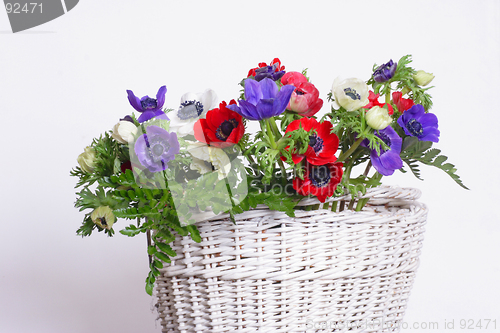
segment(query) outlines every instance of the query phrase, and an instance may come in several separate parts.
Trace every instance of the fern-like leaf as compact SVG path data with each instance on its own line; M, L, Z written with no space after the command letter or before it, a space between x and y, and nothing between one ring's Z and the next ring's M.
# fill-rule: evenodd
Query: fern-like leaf
M448 158L443 155L439 155L441 150L432 147L432 142L424 141L420 141L414 137L406 137L403 142L403 147L404 151L401 155L402 158L410 168L413 173L418 179L422 180L419 169L417 167L417 162L439 168L448 174L457 184L465 189L468 189L463 183L460 178L456 173L457 170L453 164L449 163L444 163Z

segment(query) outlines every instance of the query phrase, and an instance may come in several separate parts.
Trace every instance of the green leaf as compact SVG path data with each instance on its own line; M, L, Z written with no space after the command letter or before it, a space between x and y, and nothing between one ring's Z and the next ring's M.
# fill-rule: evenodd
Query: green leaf
M124 228L126 229L120 230L120 233L126 236L131 237L135 236L145 231L141 228L138 228L134 225L130 225L126 227Z
M135 191L131 190L128 190L127 192L128 196L131 200L135 200L136 199L136 195Z
M155 265L153 266L159 269L163 268L164 266L162 262L158 260L153 260L152 264Z
M156 252L155 255L155 257L164 262L169 263L171 262L171 260L168 255L162 252Z
M142 213L138 211L138 209L134 207L129 207L131 208L122 208L116 209L113 211L114 215L118 218L123 218L132 219L139 218L143 217Z
M155 255L153 254L157 253L156 247L152 245L150 247L149 245L147 249L148 255Z
M292 199L294 198L290 197L286 196L286 195L281 197L276 195L272 195L265 199L263 203L267 205L271 210L281 211L285 212L288 216L292 217L296 216L295 215L294 207L296 206L297 202Z
M193 224L186 226L187 230L188 230L193 241L200 243L202 239L201 238L199 231L195 225Z
M178 254L171 248L171 246L165 243L159 242L157 242L156 245L161 251L165 252L168 256L173 257L174 257Z
M416 138L410 138L406 137L403 142L403 146L406 150L402 152L401 157L410 168L413 173L417 178L422 180L420 176L420 172L417 165L417 162L439 168L448 174L457 184L465 189L468 189L463 183L460 178L456 173L457 170L453 164L449 163L444 163L448 158L443 155L439 155L442 150L432 148L432 142L426 141L420 141Z
M145 289L148 295L149 294L151 297L154 289L154 284L156 279L152 272L150 271L147 278L146 279L146 284Z

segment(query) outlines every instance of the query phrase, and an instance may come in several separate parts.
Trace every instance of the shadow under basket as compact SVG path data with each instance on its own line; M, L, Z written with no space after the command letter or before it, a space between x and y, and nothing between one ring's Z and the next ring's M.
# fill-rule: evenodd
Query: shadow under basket
M236 216L236 226L225 215L197 223L202 239L202 243L196 243L189 237L179 237L172 246L177 253L170 264L166 264L157 280L156 293L158 310L163 332L343 332L399 332L419 261L427 212L426 206L415 201L420 197L420 190L384 186L368 190L364 198L371 198L360 212L349 211L335 212L326 209L310 210L297 210L295 218L261 207ZM349 204L350 197L342 197L334 201L346 200ZM319 203L308 198L304 204Z

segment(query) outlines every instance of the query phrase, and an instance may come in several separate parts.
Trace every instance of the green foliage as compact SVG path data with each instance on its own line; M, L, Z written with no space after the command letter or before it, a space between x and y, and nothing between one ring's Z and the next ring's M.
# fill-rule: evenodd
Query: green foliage
M403 144L403 148L404 150L401 155L403 161L408 165L410 169L417 178L421 180L420 171L418 168L417 162L436 167L444 171L459 185L465 189L468 189L463 183L460 178L456 173L457 170L453 164L449 163L443 163L448 159L445 155L440 155L441 150L432 147L432 142L424 141L420 141L415 137L405 137Z

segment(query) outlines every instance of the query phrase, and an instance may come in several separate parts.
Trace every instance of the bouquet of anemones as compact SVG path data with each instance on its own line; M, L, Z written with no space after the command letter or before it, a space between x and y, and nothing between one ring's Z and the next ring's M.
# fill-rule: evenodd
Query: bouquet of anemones
M169 245L178 235L190 235L195 242L201 240L195 223L226 212L234 220L236 214L264 205L292 216L297 209L322 209L340 210L349 209L360 211L368 199L352 200L348 207L329 206L329 198L347 195L358 196L365 193L367 188L380 186L382 176L391 176L396 169L405 172L404 164L420 179L418 163L435 166L445 171L461 186L466 188L455 173L456 169L432 145L439 140L438 118L430 111L432 104L427 87L434 75L410 68L411 56L404 56L397 63L392 61L373 68L373 74L367 82L357 78L336 79L328 96L331 108L319 116L324 103L306 72L286 71L278 58L250 70L247 77L241 81L242 93L238 101L233 100L218 102L215 92L209 89L202 93L185 93L175 109L164 108L166 87L162 86L154 98L147 96L140 98L127 89L129 104L139 113L124 116L112 129L94 140L77 159L79 164L70 174L79 177L77 187L81 187L75 206L81 210L88 209L77 235L88 236L96 229L113 236L116 218L133 219L138 221L125 227L119 232L130 237L145 232L149 239L150 272L146 280L146 291L151 294L158 270L176 254ZM299 202L306 197L318 198L316 203L298 206ZM261 127L256 133L248 133L248 126L253 121ZM358 175L353 175L353 168L364 165Z

